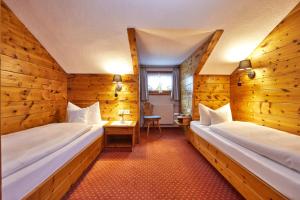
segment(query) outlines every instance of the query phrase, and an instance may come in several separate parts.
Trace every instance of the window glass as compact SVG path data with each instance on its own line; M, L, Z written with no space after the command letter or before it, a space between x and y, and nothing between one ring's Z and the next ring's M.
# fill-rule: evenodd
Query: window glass
M148 72L148 90L151 91L156 91L160 92L167 91L171 91L172 89L172 73L162 73L154 72L156 73L150 72Z

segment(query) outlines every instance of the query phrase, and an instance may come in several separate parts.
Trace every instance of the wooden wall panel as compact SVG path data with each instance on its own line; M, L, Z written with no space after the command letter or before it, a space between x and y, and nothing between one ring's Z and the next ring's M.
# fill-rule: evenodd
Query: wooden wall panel
M1 134L4 134L54 122L65 120L65 114L67 98L67 75L59 65L33 35L27 29L4 3L1 3L1 92Z
M249 121L281 130L300 135L300 31L299 27L300 21L300 3L274 30L273 30L251 54L249 57L251 59L253 67L256 73L256 77L252 80L248 78L245 72L235 71L231 76L231 103L234 119L237 120ZM237 87L237 82L240 76L243 86Z
M207 60L220 38L223 33L223 30L216 30L199 48L180 65L180 75L181 81L180 79L181 95L181 109L180 109L182 113L190 113L193 115L195 109L194 102L195 104L194 95L195 93L194 89L195 85L195 81L198 77L200 72Z
M201 103L213 109L216 109L230 102L230 76L224 75L194 75L194 89L193 96L194 94L193 101L193 110L192 115L193 119L200 119L198 107L199 103Z
M229 76L209 75L199 75L199 73L219 40L224 30L216 30L207 41L203 44L189 57L180 65L180 74L181 80L180 84L181 90L181 113L191 113L193 119L199 119L198 105L200 102L214 109L218 108L229 102L230 97L229 88L230 79Z
M114 97L115 84L112 83L113 75L103 74L92 75L82 74L73 74L68 76L68 99L75 104L82 107L89 106L99 100L100 105L101 115L103 120L118 120L122 119L118 115L119 109L130 109L130 115L126 115L125 118L127 120L138 120L139 116L136 114L138 113L139 99L137 92L138 88L138 75L122 75L123 84L122 91L118 93L118 97Z
M180 68L180 77L181 97L181 107L180 109L182 113L188 113L192 111L193 87L193 83L194 79L193 77L196 70L201 57L204 53L206 49L205 43L204 45L203 45L199 48L190 56L179 66Z

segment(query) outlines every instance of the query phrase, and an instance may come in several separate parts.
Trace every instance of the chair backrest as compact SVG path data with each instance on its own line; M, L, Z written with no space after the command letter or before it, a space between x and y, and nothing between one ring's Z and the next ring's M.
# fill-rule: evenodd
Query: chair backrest
M144 116L154 115L153 114L153 105L149 102L144 102L143 105L143 110Z

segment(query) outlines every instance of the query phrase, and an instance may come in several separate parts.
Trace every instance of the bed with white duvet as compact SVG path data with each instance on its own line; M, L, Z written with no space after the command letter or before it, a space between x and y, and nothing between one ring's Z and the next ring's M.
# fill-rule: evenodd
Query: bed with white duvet
M83 149L103 135L103 126L106 122L104 121L96 125L92 125L81 123L55 123L42 126L2 136L2 196L4 200L9 199L9 200L20 199L40 184Z
M193 121L191 124L191 129L195 133L239 163L260 178L290 199L299 199L300 195L300 174L299 169L300 143L299 136L296 136L269 128L256 125L251 123L243 122L235 122L235 121L220 123L208 126L202 124L198 121Z

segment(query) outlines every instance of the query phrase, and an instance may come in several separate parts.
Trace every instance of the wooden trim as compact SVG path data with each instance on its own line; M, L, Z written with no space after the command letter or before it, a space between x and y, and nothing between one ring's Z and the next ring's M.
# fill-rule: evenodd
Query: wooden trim
M225 30L216 30L213 34L207 47L204 53L201 57L199 61L197 69L195 70L195 74L197 74L198 75L206 62L211 53L218 42L220 38L224 31Z
M171 91L161 91L163 92L155 91L149 91L149 93L148 91L149 95L171 95Z
M271 186L265 182L227 155L214 146L209 143L194 132L190 129L186 132L186 136L189 142L210 162L212 166L216 168L227 180L229 183L247 199L253 200L262 199L273 199L271 200L287 199L287 198Z
M127 31L129 43L131 55L132 59L133 69L134 74L137 75L139 74L139 63L137 47L136 39L135 28L127 28Z
M94 141L88 146L77 154L69 161L65 164L38 186L23 198L24 199L37 200L41 199L45 200L52 199L61 199L67 192L73 184L74 184L101 152L104 146L104 142L103 135Z
M137 102L138 100L137 107L137 114L136 112L137 118L137 127L136 132L138 136L137 138L136 136L136 142L139 143L140 137L140 115L140 96L139 77L139 70L140 66L139 61L138 52L136 38L136 33L135 28L127 28L127 31L130 49L132 60L134 76L135 74L137 77L137 83L135 84L139 85L136 87L138 88L136 92L137 94Z

